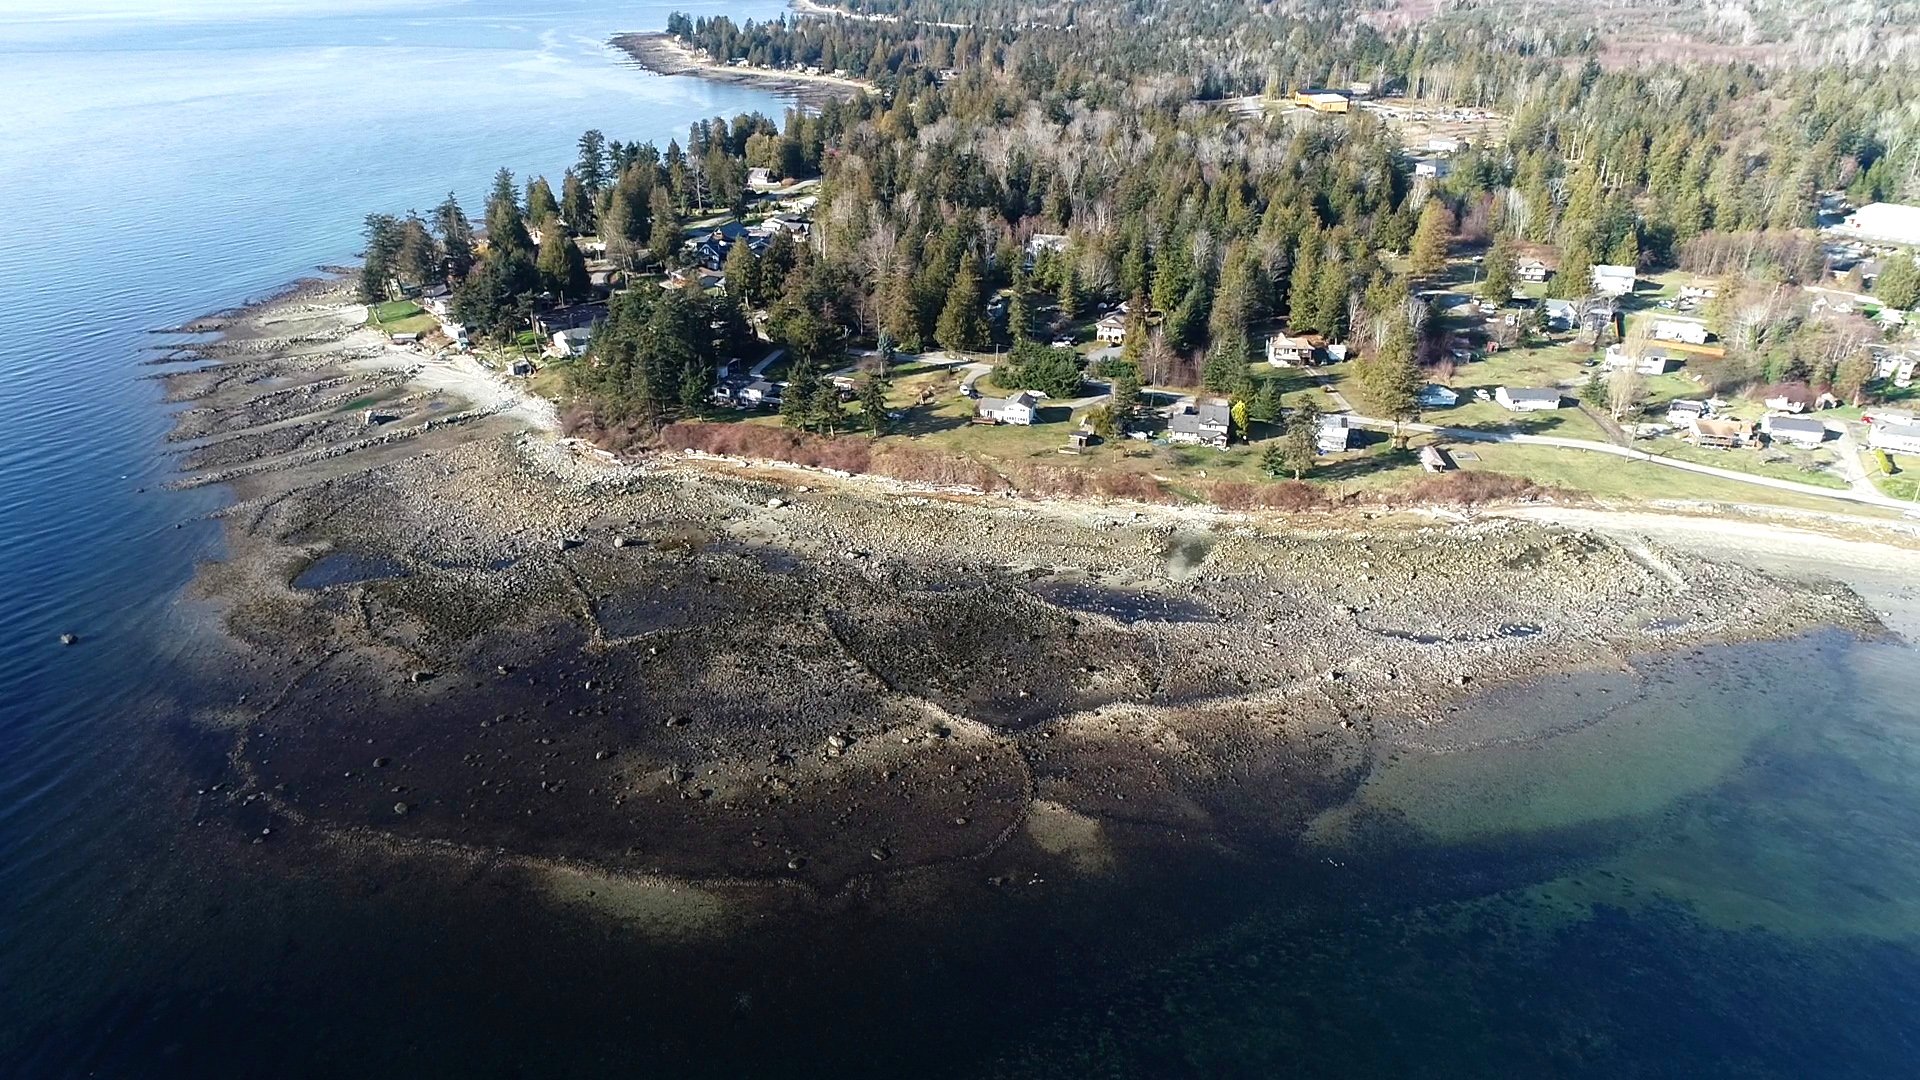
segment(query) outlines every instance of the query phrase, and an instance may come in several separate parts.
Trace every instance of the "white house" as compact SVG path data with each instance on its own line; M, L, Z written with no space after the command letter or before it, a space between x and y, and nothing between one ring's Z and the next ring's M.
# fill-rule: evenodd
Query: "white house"
M1636 268L1631 266L1597 264L1592 267L1592 284L1595 292L1602 296L1613 297L1628 295L1633 291L1636 275Z
M1604 364L1610 371L1629 366L1644 375L1656 375L1665 373L1678 364L1677 359L1663 349L1646 348L1636 357L1625 344L1616 343L1608 346L1604 354Z
M1869 446L1882 451L1907 454L1920 454L1920 423L1911 422L1899 423L1880 422L1871 424L1869 428Z
M591 341L592 333L591 328L574 328L555 332L552 336L549 352L553 356L570 358L584 355L588 350Z
M976 417L997 423L1026 426L1033 423L1038 404L1038 398L1033 392L1024 390L1006 398L981 397L976 403Z
M1348 448L1350 431L1345 414L1327 414L1320 418L1316 440L1316 448L1319 454L1326 455L1342 452Z
M1124 341L1126 334L1126 319L1117 314L1110 314L1101 318L1096 325L1096 339L1104 344L1117 345Z
M1437 384L1427 384L1417 393L1416 402L1424 408L1450 407L1458 403L1458 393L1449 387Z
M1872 243L1920 246L1920 207L1889 203L1874 203L1859 208L1847 217L1844 224L1832 231Z
M1710 336L1705 323L1695 319L1673 318L1661 318L1654 321L1651 328L1651 336L1657 339L1680 342L1697 345L1704 345Z
M1026 249L1026 261L1030 268L1045 252L1063 252L1068 244L1068 237L1063 234L1050 234L1036 233L1030 237Z
M1677 426L1685 426L1695 419L1711 415L1712 409L1709 403L1699 400L1677 399L1669 403L1667 415L1668 422Z
M1540 258L1527 257L1517 260L1514 265L1516 277L1523 281L1537 284L1546 282L1553 269Z
M1292 337L1284 333L1277 333L1268 338L1266 349L1267 361L1273 367L1313 366L1314 346L1307 338Z
M1553 410L1561 408L1561 392L1554 388L1513 388L1502 386L1495 391L1495 400L1506 409L1516 412Z
M1413 170L1414 176L1435 179L1443 179L1450 175L1452 166L1450 162L1445 159L1430 157L1415 158Z
M1824 423L1816 419L1786 415L1770 414L1761 420L1761 429L1775 442L1784 442L1807 449L1819 446L1827 437L1828 431Z

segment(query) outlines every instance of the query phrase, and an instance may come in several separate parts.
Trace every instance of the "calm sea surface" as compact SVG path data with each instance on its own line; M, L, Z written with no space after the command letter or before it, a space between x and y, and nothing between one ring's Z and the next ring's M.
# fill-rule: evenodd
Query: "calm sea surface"
M660 28L670 5L565 1L8 0L0 15L0 466L0 1076L956 1076L1891 1077L1920 1075L1920 660L1906 644L1828 637L1649 661L1636 676L1559 680L1479 707L1484 729L1601 721L1546 743L1497 739L1465 754L1399 748L1301 844L1232 859L1176 850L1097 880L969 899L912 917L861 908L736 930L723 939L662 933L659 912L616 919L477 866L469 878L396 870L345 852L306 875L198 844L184 777L218 774L174 728L163 691L194 658L196 609L178 598L197 561L218 556L218 491L166 493L168 411L147 374L157 329L267 293L322 264L350 260L363 213L429 208L452 188L476 212L495 167L558 177L582 128L664 143L700 118L783 107L766 93L633 72L601 44L614 31ZM766 18L772 3L703 9Z

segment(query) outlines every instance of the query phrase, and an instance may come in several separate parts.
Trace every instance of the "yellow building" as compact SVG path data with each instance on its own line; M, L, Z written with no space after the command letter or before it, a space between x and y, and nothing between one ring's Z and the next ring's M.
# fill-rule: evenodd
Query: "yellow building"
M1337 91L1310 89L1297 92L1295 98L1296 104L1324 113L1345 113L1349 111L1350 101L1347 95Z

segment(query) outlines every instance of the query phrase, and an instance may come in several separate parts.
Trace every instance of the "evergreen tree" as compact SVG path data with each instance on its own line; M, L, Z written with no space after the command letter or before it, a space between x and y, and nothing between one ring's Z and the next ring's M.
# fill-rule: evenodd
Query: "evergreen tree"
M1418 417L1418 395L1422 382L1416 359L1411 326L1403 319L1395 319L1383 347L1367 366L1365 387L1368 399L1382 415L1398 424Z
M466 277L472 268L474 260L474 232L468 219L460 207L454 194L450 192L445 200L434 210L433 220L445 261L447 273L456 280Z
M1286 421L1286 429L1283 437L1281 461L1293 473L1293 477L1297 482L1315 465L1319 456L1318 444L1321 415L1319 407L1311 397L1303 398Z
M1336 256L1325 261L1320 266L1313 296L1313 322L1318 331L1328 339L1336 342L1345 340L1348 328L1348 295L1352 284L1347 263Z
M598 130L588 130L582 134L578 142L579 159L574 171L588 196L596 196L606 186L609 176L604 135Z
M1033 317L1031 307L1031 285L1023 265L1016 265L1011 287L1007 311L1008 337L1015 342L1028 340L1032 335Z
M810 360L798 358L790 365L787 384L782 392L782 402L779 411L786 426L811 431L817 424L815 393L821 383Z
M386 214L370 214L364 219L363 230L365 246L359 284L360 298L370 303L388 299L389 281L394 277L401 238L400 222L395 216Z
M1512 299L1516 280L1515 255L1513 240L1503 233L1496 237L1484 260L1486 276L1480 291L1481 297L1485 300L1504 305Z
M648 250L655 260L666 265L672 265L678 254L683 240L683 232L670 194L666 187L655 185L652 190L650 198L650 210L651 228L648 238Z
M1321 329L1317 321L1315 297L1319 276L1321 238L1316 232L1303 237L1296 249L1291 273L1288 320L1290 328L1297 333L1311 333Z
M1874 282L1873 293L1888 306L1904 311L1920 305L1920 267L1911 255L1904 252L1897 252L1887 258L1881 273Z
M573 240L559 226L555 219L549 218L543 229L537 264L543 284L548 290L569 300L584 299L590 291L590 280L583 255Z
M544 177L536 177L527 184L525 214L526 220L542 224L543 231L547 222L560 216L560 208L555 199L549 184Z
M882 290L880 318L883 331L890 336L900 349L910 353L918 353L924 350L923 331L913 273L903 262L892 271Z
M423 220L416 214L411 214L399 224L399 237L393 257L394 274L407 285L423 285L443 278L443 260L437 243Z
M533 244L526 227L512 173L504 167L497 172L487 208L487 238L490 251L497 257L531 261L534 254Z
M1278 379L1268 378L1260 380L1258 389L1250 401L1248 411L1251 419L1265 423L1275 422L1281 415L1281 396Z
M882 376L876 374L867 376L859 388L859 403L863 420L875 438L885 435L890 425L887 397L889 382Z
M1070 320L1078 318L1084 301L1082 295L1078 275L1070 263L1063 263L1060 272L1057 299L1062 316Z
M1431 276L1445 271L1449 244L1454 224L1452 214L1441 199L1431 196L1422 209L1412 243L1410 261L1412 273L1417 276Z
M561 214L575 233L582 235L591 235L598 226L597 216L594 210L594 198L588 191L575 170L570 168L564 173L560 209Z
M750 303L761 292L759 260L747 242L736 242L730 248L723 266L723 278L728 296L737 298L743 303Z
M942 349L957 353L975 351L985 348L988 342L988 328L981 309L979 273L975 257L970 252L962 260L947 294L946 301L936 324L935 337Z
M1142 405L1142 392L1140 372L1136 364L1123 363L1111 381L1111 402L1110 407L1116 432L1123 435L1140 416Z

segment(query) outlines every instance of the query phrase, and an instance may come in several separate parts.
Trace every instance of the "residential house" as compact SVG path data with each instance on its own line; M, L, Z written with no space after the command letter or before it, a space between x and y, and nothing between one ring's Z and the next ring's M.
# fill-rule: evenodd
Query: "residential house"
M536 371L536 366L532 360L522 357L512 361L509 366L509 374L516 377L531 377Z
M778 383L762 378L753 378L734 394L734 400L739 407L754 408L765 406L776 406L781 403L784 384Z
M1422 157L1414 159L1413 172L1414 176L1432 179L1445 179L1451 172L1451 163L1446 159L1434 157Z
M533 329L537 334L550 339L552 335L562 330L587 328L607 316L608 306L604 303L584 303L552 308L535 314L532 318Z
M1631 266L1599 264L1592 267L1592 286L1598 295L1609 297L1625 296L1632 293L1637 275L1636 268Z
M1869 447L1887 452L1907 454L1920 454L1920 423L1910 421L1902 423L1873 423L1869 429Z
M1699 345L1705 344L1710 336L1705 323L1697 319L1674 318L1660 318L1653 321L1650 333L1656 339Z
M1168 418L1167 437L1169 442L1190 445L1207 445L1219 449L1227 448L1231 426L1231 406L1227 401L1216 400L1190 405L1176 406Z
M1096 325L1096 337L1099 342L1110 345L1122 344L1126 335L1126 319L1117 314L1110 314L1101 318Z
M1572 301L1556 298L1548 298L1543 303L1544 320L1548 329L1554 331L1569 331L1578 326L1580 320L1578 306Z
M1539 258L1528 257L1515 260L1515 275L1520 281L1536 284L1544 283L1552 273L1552 267Z
M1669 403L1667 421L1675 426L1684 427L1696 419L1710 416L1713 410L1708 402L1689 399L1677 399Z
M1293 337L1283 333L1277 333L1268 338L1266 349L1267 362L1273 367L1314 366L1315 346L1311 339L1303 337Z
M1433 137L1428 140L1425 148L1427 153L1436 154L1453 154L1462 152L1469 146L1468 141L1462 138L1446 137Z
M1764 404L1768 409L1778 412L1797 414L1805 412L1808 407L1807 401L1783 394L1764 399Z
M1788 415L1770 414L1761 420L1761 428L1774 443L1784 442L1806 449L1817 447L1826 439L1828 432L1826 425L1818 419Z
M1344 414L1327 414L1321 416L1316 434L1316 449L1320 455L1329 455L1342 452L1348 449L1351 429Z
M1502 386L1495 390L1495 401L1510 411L1518 412L1554 410L1561 408L1562 395L1557 388L1514 388Z
M1437 384L1427 384L1421 388L1416 397L1417 404L1424 408L1451 407L1458 403L1458 393L1449 387Z
M1033 392L1024 390L1005 398L981 397L976 402L976 419L992 423L1026 426L1033 424L1038 405L1038 398Z
M1604 364L1610 371L1630 366L1639 373L1645 375L1656 375L1665 373L1680 363L1679 359L1664 349L1653 347L1644 348L1637 356L1625 344L1617 343L1608 346L1604 354Z
M582 356L587 352L591 342L592 332L590 328L574 328L554 332L551 338L551 343L547 351L551 355L564 358L572 358Z
M1717 297L1717 287L1710 285L1682 285L1678 292L1678 300L1696 302Z
M1688 422L1688 436L1695 445L1708 448L1735 449L1747 445L1752 439L1752 428L1750 423L1733 419L1717 419L1704 416L1696 416Z

